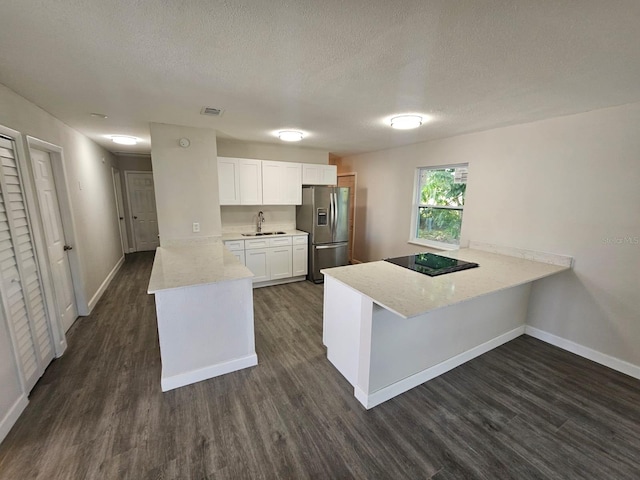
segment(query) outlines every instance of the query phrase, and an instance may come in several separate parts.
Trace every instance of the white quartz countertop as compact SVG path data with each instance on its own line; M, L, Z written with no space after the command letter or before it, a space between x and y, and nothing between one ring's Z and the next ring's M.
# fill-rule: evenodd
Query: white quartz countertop
M148 293L154 293L164 290L175 289L199 285L219 283L253 277L252 272L241 263L235 257L224 245L222 241L218 240L211 243L199 245L168 247L158 247L156 252L148 288Z
M569 269L570 267L550 264L472 249L461 249L456 251L438 252L439 255L477 263L479 267L433 277L428 276L385 261L381 261L324 269L322 273L335 279L368 297L375 303L405 318L417 316L432 310L448 306L480 296L526 283Z
M224 233L222 236L222 241L235 240L243 240L271 238L275 238L287 236L302 235L308 235L308 233L306 232L294 229L271 229L268 227L263 227L263 232L280 231L286 232L283 234L263 236L243 236L242 233L250 233L249 231L243 232Z

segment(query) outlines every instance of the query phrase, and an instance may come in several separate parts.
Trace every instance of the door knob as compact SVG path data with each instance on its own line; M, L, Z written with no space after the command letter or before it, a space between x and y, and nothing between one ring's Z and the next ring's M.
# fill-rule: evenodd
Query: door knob
M133 216L133 219L137 219L138 217L137 216Z
M120 216L119 218L120 220L124 220L124 217Z
M63 249L64 251L68 251L73 249L73 247L68 245L64 245Z

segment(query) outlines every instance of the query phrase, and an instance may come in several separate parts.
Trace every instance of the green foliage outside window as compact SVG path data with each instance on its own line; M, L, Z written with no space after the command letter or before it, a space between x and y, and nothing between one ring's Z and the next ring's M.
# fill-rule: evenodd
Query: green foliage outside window
M455 183L455 168L445 168L443 169L421 169L420 174L420 196L418 209L417 238L458 245L459 243L466 183Z

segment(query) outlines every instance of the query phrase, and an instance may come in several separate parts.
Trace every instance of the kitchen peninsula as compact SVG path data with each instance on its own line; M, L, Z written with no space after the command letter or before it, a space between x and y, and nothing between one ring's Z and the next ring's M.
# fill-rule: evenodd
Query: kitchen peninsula
M368 409L394 397L524 333L530 289L532 281L570 269L571 257L523 252L518 257L489 252L486 245L476 244L474 248L439 253L440 255L476 263L480 267L434 277L430 277L385 261L379 261L322 270L324 276L323 342L327 348L327 357L354 387L356 398Z
M165 391L258 364L255 348L252 285L253 274L223 244L221 240L214 240L201 245L170 246L157 248L147 293L155 294L159 339L162 364L161 387Z

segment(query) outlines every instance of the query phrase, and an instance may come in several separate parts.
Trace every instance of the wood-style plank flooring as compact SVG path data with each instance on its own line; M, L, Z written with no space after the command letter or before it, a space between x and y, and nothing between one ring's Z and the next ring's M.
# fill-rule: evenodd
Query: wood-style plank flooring
M367 479L640 479L640 382L529 337L523 336L372 410L365 411L353 396L353 389L327 360L322 339L322 287L306 282L254 290L258 366L165 393L160 392L160 362L153 297L145 293L152 262L152 254L132 254L90 317L79 319L68 334L68 351L52 363L32 393L29 406L0 447L0 480L9 479Z

